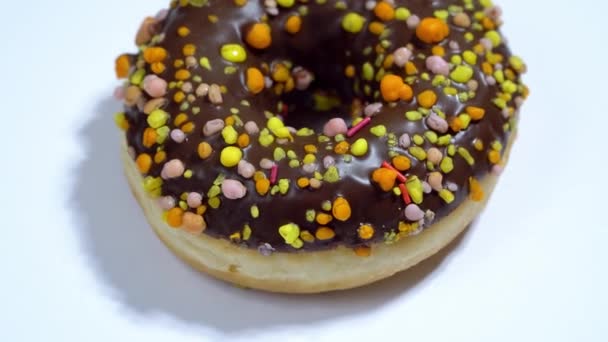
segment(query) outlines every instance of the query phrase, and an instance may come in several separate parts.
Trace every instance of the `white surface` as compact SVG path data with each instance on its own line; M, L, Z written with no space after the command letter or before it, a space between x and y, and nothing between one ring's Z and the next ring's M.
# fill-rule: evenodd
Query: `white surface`
M381 336L387 340L422 341L608 341L607 221L605 217L605 139L607 90L605 1L501 0L505 15L505 30L515 52L525 57L531 72L525 77L533 92L523 111L519 138L511 162L487 210L469 232L447 252L406 273L365 289L320 296L296 297L271 295L237 289L193 272L165 249L147 226L122 177L118 153L119 136L111 120L118 107L110 98L114 85L113 60L120 52L133 51L132 40L140 19L167 4L167 0L37 1L3 3L1 71L2 117L0 185L2 189L0 255L0 341L200 341L209 340L324 341L371 341Z

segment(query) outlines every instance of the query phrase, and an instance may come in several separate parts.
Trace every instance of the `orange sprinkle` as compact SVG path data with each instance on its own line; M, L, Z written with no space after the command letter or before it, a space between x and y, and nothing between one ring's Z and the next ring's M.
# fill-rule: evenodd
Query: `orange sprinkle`
M374 234L374 228L370 225L363 225L359 227L358 231L358 235L361 239L366 240L368 240L372 238Z
M285 28L287 32L291 33L289 34L294 34L298 33L301 29L302 24L302 20L300 16L296 15L293 15L288 18L285 24Z
M115 64L115 69L116 75L118 79L123 79L127 77L128 77L129 71L131 66L129 57L125 54L123 54L116 59Z
M419 25L416 29L416 34L419 39L424 42L430 44L434 43L438 43L442 41L449 35L450 31L449 26L443 21L437 18L431 17L427 17L422 20Z
M333 204L332 213L335 218L340 221L346 221L351 217L352 211L349 202L343 197L338 197L334 202Z
M167 213L167 217L166 219L167 221L168 225L174 228L178 228L182 225L183 221L183 217L184 211L180 208L178 207L170 209Z
M159 164L165 161L166 159L166 152L164 151L157 151L154 157L154 162L157 164Z
M270 186L270 181L267 179L261 179L257 180L255 185L257 193L263 196L267 194L269 190Z
M423 107L429 109L433 107L436 104L437 100L437 96L435 92L431 90L426 90L419 94L417 98L419 104Z
M378 168L373 172L372 176L372 180L378 184L383 191L387 192L392 190L394 186L398 174L394 171L386 168Z
M493 71L493 68L491 64L487 62L483 62L482 65L482 70L484 74L488 75L492 75Z
M297 180L297 186L302 189L303 189L307 188L310 184L309 179L305 177L302 177Z
M159 62L163 62L167 57L167 52L164 48L160 47L149 47L144 50L143 55L144 59L147 63L151 64Z
M175 127L176 126L180 126L186 122L188 121L188 115L184 113L179 113L174 120Z
M318 213L316 217L316 222L321 225L326 225L333 220L333 218L332 216L325 213Z
M210 156L213 151L213 149L209 143L205 142L201 142L198 146L197 150L198 154L201 159L206 159Z
M495 23L492 19L488 17L484 17L481 22L482 26L487 30L493 30L496 28L496 24Z
M356 247L353 249L356 255L362 257L369 257L371 254L371 247L365 246L358 246L360 247Z
M414 75L418 73L418 70L416 66L412 61L406 63L405 68L406 74L410 76Z
M450 125L450 127L453 131L458 132L463 129L463 124L460 118L459 117L455 117L451 120Z
M396 156L392 159L392 163L397 170L401 171L405 171L409 170L411 166L411 162L409 158L405 156L399 155L400 156Z
M488 154L488 160L493 164L498 164L500 161L501 157L499 152L495 150L491 150Z
M413 95L412 88L408 85L404 83L402 78L398 76L394 75L386 75L382 78L380 87L382 95L385 101L390 102L396 101L400 99L408 101L412 99Z
M195 128L195 124L193 122L189 122L185 124L181 127L181 129L184 133L188 134L193 132Z
M432 49L432 54L436 56L441 56L442 58L445 54L445 48L439 45L434 45Z
M164 63L160 62L156 62L156 63L151 64L151 70L156 74L162 74L166 69L166 67Z
M179 69L175 74L175 78L180 81L184 81L189 79L191 76L191 72L186 69Z
M255 23L250 29L246 35L245 39L248 44L252 47L258 49L264 49L269 47L272 42L271 29L269 25L265 23Z
M304 146L304 149L306 153L313 154L317 153L317 151L318 151L316 146L312 144L308 144Z
M385 21L389 21L395 18L395 10L391 4L385 1L380 1L380 3L379 1L374 9L374 13L380 20Z
M185 63L183 59L175 59L173 64L175 68L179 68L183 67Z
M187 44L183 47L182 51L184 55L184 56L188 57L189 56L194 56L196 52L196 46L193 44Z
M186 96L182 91L178 91L174 94L173 98L174 102L179 103L183 102L185 100Z
M467 114L469 114L472 120L480 120L484 118L485 114L485 109L479 107L467 106L465 110Z
M207 209L207 206L203 205L202 205L198 207L196 212L197 214L202 216L203 215L204 215Z
M179 27L177 32L180 37L185 37L189 35L191 31L187 27L183 26L182 26L180 27Z
M234 125L236 121L233 116L230 116L226 117L224 121L227 126L232 126Z
M475 178L471 177L469 179L470 194L469 197L474 201L478 202L483 200L484 196L484 192L482 186Z
M319 240L324 241L332 239L335 237L335 233L331 228L325 227L319 227L315 233L315 237Z
M153 128L148 127L144 130L142 142L144 146L144 147L149 148L153 146L156 142L158 136L156 132Z
M342 155L348 153L350 146L349 142L343 141L335 145L334 152L340 155Z
M264 76L260 70L256 68L252 67L247 69L247 86L250 92L254 94L257 94L264 90L265 86Z
M394 62L394 55L392 54L390 54L384 59L383 64L383 68L385 69L389 69L393 66Z
M345 69L345 76L347 76L349 78L353 78L355 75L356 71L354 66L352 65L348 65Z
M369 31L373 34L378 35L382 34L385 28L385 26L384 24L380 22L375 21L369 24Z
M152 163L152 159L150 155L146 153L141 153L136 159L136 163L139 170L142 174L147 174L149 171L151 167Z
M238 136L237 142L239 146L239 147L244 148L250 145L250 138L248 134L244 133Z

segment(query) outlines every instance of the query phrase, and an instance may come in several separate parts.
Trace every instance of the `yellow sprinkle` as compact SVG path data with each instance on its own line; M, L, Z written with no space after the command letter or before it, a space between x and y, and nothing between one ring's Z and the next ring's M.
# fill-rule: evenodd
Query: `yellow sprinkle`
M242 158L243 153L242 152L239 148L232 146L228 146L223 149L220 156L220 161L223 166L228 167L233 167L237 165L239 165L238 164Z
M238 138L238 133L234 128L233 126L229 125L230 126L225 126L221 133L223 138L226 143L227 144L231 145L236 143Z
M351 153L355 156L360 157L364 155L368 152L368 143L366 139L362 138L360 138L353 143L351 147Z

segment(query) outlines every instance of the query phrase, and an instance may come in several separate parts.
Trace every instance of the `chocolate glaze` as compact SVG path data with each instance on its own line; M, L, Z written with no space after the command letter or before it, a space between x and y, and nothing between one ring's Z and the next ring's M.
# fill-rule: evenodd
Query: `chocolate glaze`
M278 97L268 90L256 95L251 95L244 84L243 70L279 60L289 60L312 71L316 78L311 88L334 89L346 103L356 97L366 103L382 100L353 90L355 82L378 89L378 81L366 82L359 78L362 63L373 62L378 55L374 52L366 56L362 52L377 45L379 37L366 30L356 34L346 32L341 27L342 17L348 12L357 12L366 18L368 23L375 19L373 11L365 9L365 1L343 1L348 5L346 10L335 9L335 0L321 5L312 0L307 3L308 14L303 17L302 31L294 35L287 33L283 27L287 17L297 12L298 5L290 9L281 9L277 16L269 17L273 40L271 47L261 52L247 47L248 57L244 63L231 63L223 60L219 52L223 44L236 43L246 46L242 38L248 27L266 15L262 0L251 0L243 7L237 7L232 1L212 0L203 8L174 6L159 28L165 39L158 44L168 51L169 59L182 58L181 51L185 44L194 43L197 47L196 57L207 56L214 68L210 71L198 66L190 71L195 75L200 75L205 83L225 85L228 90L221 105L213 105L206 99L199 98L191 105L201 107L200 115L189 115L197 127L184 143L178 144L168 139L163 146L169 159L181 159L194 173L191 179L182 178L164 181L162 194L178 197L183 193L195 191L205 194L219 174L241 181L248 189L246 197L239 200L222 199L219 209L208 209L204 215L208 227L204 233L214 237L226 239L248 223L252 229L251 239L239 243L253 249L266 242L279 251L294 251L277 232L279 226L292 222L315 234L318 224L305 221L306 209L321 210L321 202L342 196L348 200L352 208L352 217L345 222L333 221L329 225L336 233L335 239L304 244L303 250L318 250L342 245L352 247L385 241L385 234L396 231L400 221L404 221L404 204L400 196L382 191L370 182L370 174L385 160L389 160L386 138L378 138L369 132L369 127L382 124L399 137L402 133L421 134L428 130L424 120L415 122L405 119L404 113L419 108L415 100L408 102L402 101L391 107L386 104L370 125L348 141L365 138L369 141L369 154L346 163L325 146L334 146L335 142L319 144L316 135L296 138L295 142L280 146L295 151L301 159L304 154L303 145L314 144L319 146L318 163L326 155L334 155L341 178L337 183L324 183L319 190L301 190L294 185L297 177L308 176L299 168L290 168L285 160L279 162L279 177L292 180L288 195L258 196L253 181L238 176L236 168L228 169L220 164L219 153L225 144L221 136L203 137L202 128L208 120L227 117L232 107L239 108L243 122L253 120L263 129L266 121L263 110L276 112ZM510 134L502 129L507 120L492 101L500 90L498 85L488 85L480 67L481 59L474 68L474 78L480 83L475 98L462 104L455 96L444 95L442 89L418 77L412 86L415 95L426 89L435 89L439 97L437 105L450 118L463 112L466 106L477 106L486 109L485 118L454 135L453 144L467 149L476 161L472 168L457 153L454 157L454 170L443 178L458 185L454 201L448 205L434 192L425 195L421 208L435 212L437 221L446 216L468 197L468 177L483 178L493 168L487 157L487 146L496 139L505 145ZM290 105L287 124L298 125L305 123L319 133L329 117L341 116L350 119L344 108L327 113L316 113L304 105L310 98L310 91L297 91L285 97ZM430 46L419 41L404 21L394 20L386 24L391 33L385 39L391 43L387 53L412 43L416 54L431 55ZM146 116L135 106L125 108L130 127L127 132L128 145L137 153L156 153L157 146L148 149L141 144L143 132L147 127ZM395 0L396 6L404 6L421 18L432 16L435 10L445 9L451 5L463 5L461 1L437 0ZM463 29L450 23L451 35L443 42L448 56L470 49L482 38L484 31L472 31L476 38L471 42L465 42ZM244 150L244 159L258 167L261 158L271 158L276 142L268 148L260 146L255 135L251 145ZM416 175L423 181L428 173L425 164L411 157L412 165L406 176ZM357 228L364 223L372 224L376 232L372 241L362 241L357 235ZM213 146L213 156L201 161L196 152L198 144L204 140ZM351 80L344 77L344 69L349 63L357 67L357 77ZM167 70L158 76L171 81L177 69L167 62ZM174 118L181 110L172 102L164 108ZM180 37L175 33L184 24L192 30L188 37ZM508 59L510 52L503 44L493 50ZM254 203L259 207L260 217L254 220L250 215L250 208ZM426 70L424 57L412 60L421 72ZM163 167L155 163L148 175L158 177ZM475 139L483 141L485 147L481 152L472 147ZM235 66L239 71L231 75L223 73L226 66ZM457 51L447 46L450 41L456 41L461 46ZM217 15L218 23L209 23L208 15ZM394 151L409 156L408 151L395 146ZM394 66L389 70L404 75L403 70ZM251 103L249 108L239 104L244 98ZM454 83L454 87L466 92L466 86ZM424 149L434 146L425 140ZM170 90L167 98L171 98L176 90ZM325 171L321 161L319 171ZM474 12L466 11L472 17Z

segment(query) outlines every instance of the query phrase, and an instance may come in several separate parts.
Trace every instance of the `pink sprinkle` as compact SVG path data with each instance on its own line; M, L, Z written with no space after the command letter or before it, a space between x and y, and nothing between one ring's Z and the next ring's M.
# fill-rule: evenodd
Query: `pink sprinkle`
M275 165L273 165L271 169L270 182L271 184L275 184L277 182L278 176L278 167L275 163Z
M167 179L171 179L180 177L184 174L185 170L185 168L184 164L181 160L177 159L173 159L165 164L161 172L161 174L162 178Z
M178 143L181 143L185 141L186 137L185 133L181 130L179 129L175 129L171 131L170 135L172 139L173 140Z
M426 59L426 65L429 70L434 73L446 76L449 74L449 63L439 56L431 56Z
M200 193L192 192L188 194L187 200L187 204L192 208L197 208L202 205L203 196Z
M115 99L119 101L124 100L125 96L125 89L123 86L119 86L115 88L113 95Z
M402 197L404 201L406 204L410 204L411 203L411 199L408 192L406 187L405 184L402 183L398 185L402 193Z
M167 82L155 75L149 75L144 78L143 83L143 88L151 97L156 98L162 97L166 95L167 91Z
M169 196L165 196L158 199L158 204L162 210L169 210L175 207L175 200L173 197Z
M371 117L367 117L365 118L355 126L350 129L347 133L347 137L351 137L355 135L357 133L363 128L371 122Z
M228 199L234 200L242 198L246 195L247 189L240 181L236 180L229 179L225 179L222 184L221 190L224 196Z
M326 123L323 129L324 136L325 135L329 137L334 137L340 134L342 134L346 133L348 129L346 124L344 120L341 118L333 118Z

